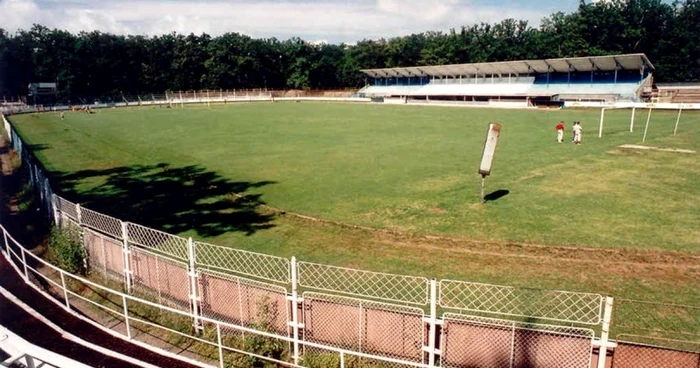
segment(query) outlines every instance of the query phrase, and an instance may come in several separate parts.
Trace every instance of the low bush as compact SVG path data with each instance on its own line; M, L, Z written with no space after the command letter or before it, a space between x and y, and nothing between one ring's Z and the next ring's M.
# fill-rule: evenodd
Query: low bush
M48 260L62 269L74 274L86 275L85 262L85 257L84 248L80 241L79 232L75 229L54 227L51 231L48 247Z

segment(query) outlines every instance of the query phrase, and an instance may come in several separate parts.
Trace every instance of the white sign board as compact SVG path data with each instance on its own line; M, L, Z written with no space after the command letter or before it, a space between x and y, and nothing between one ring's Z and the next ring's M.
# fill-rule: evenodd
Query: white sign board
M490 123L485 143L480 166L479 173L484 177L490 175L495 151L501 128L501 125L497 123Z

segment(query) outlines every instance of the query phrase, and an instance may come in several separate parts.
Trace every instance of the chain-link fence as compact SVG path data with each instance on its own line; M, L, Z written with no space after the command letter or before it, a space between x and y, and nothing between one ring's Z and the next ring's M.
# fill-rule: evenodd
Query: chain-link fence
M178 260L187 262L189 258L188 253L188 239L170 234L143 226L131 223L127 223L127 230L128 242L133 245L153 250L159 253L166 254Z
M188 267L186 263L180 262L146 250L132 247L129 261L131 270L133 273L133 285L135 290L160 304L170 306L185 311L190 310L189 290L190 286L188 272Z
M440 285L440 291L439 302L442 307L464 311L480 312L512 316L529 317L558 321L596 325L601 322L603 307L603 297L599 294L533 289L448 280L441 280Z
M117 219L86 208L81 207L80 210L81 219L80 219L83 226L96 230L104 234L109 235L115 239L123 239L123 233L122 222Z
M443 317L444 322L441 334L442 367L481 367L485 368L516 367L550 367L589 368L591 360L593 331L589 329L561 326L556 326L480 317L450 313L446 313Z
M695 306L643 301L624 299L618 299L614 312L613 325L617 333L616 338L618 345L613 356L613 368L639 367L695 368L700 367L700 307Z
M424 363L423 347L425 343L425 330L423 322L424 314L422 308L410 307L320 293L306 292L303 297L304 340L364 353L419 363ZM323 352L308 347L305 354L317 355Z
M239 250L228 247L219 246L202 242L194 242L196 253L196 264L199 266L230 273L243 275L279 283L290 283L290 263L289 259L258 253Z
M290 305L286 298L287 293L285 288L209 270L199 270L198 275L198 294L200 299L201 312L203 316L242 326L256 328L268 332L272 332L280 335L289 336L287 324L290 319Z
M422 277L408 276L367 271L299 261L297 264L299 281L299 286L320 290L374 298L383 300L423 305L429 303L429 279Z
M124 261L124 248L120 241L111 238L89 229L84 229L83 235L83 239L87 257L88 263L91 269L96 270L102 273L103 277L107 278L111 278L122 281L124 280L124 272L125 268Z
M700 341L697 340L693 341L669 339L655 337L621 334L617 336L617 346L613 355L612 368L696 368L700 367Z

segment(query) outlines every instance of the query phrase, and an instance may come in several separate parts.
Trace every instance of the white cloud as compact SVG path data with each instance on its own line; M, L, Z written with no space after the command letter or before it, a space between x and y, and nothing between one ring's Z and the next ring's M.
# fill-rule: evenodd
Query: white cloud
M3 21L2 27L10 31L20 28L27 29L34 23L40 23L48 27L64 29L74 32L98 30L111 33L156 35L172 32L201 34L205 32L214 36L227 32L245 33L255 37L275 37L281 39L300 37L307 40L324 40L328 42L353 42L366 38L385 38L432 30L441 31L481 22L493 22L510 17L529 20L536 25L545 13L539 11L512 7L505 9L498 7L473 3L466 0L352 0L344 2L339 0L304 0L300 1L244 0L233 1L213 0L204 1L188 0L135 0L117 1L91 0L0 0L0 11Z
M0 19L2 19L2 23L1 27L7 30L15 30L19 28L29 28L34 23L43 23L43 19L41 19L41 12L35 2L30 0L0 0Z

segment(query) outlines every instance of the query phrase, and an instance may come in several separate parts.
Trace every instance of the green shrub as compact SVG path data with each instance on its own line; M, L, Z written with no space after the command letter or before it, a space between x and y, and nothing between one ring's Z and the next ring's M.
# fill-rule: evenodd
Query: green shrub
M85 255L83 246L80 241L80 237L77 229L73 229L69 228L65 229L54 227L51 232L48 247L48 260L62 269L74 274L84 275L86 272L84 260Z
M244 350L275 359L282 360L283 353L285 352L285 343L279 340L258 335L252 334L246 336L244 343ZM255 318L249 326L256 329L267 332L273 332L272 324L275 314L268 297L264 297L257 301L258 309ZM278 366L271 362L251 356L247 356L247 362L250 367L260 368L267 367L273 367Z

